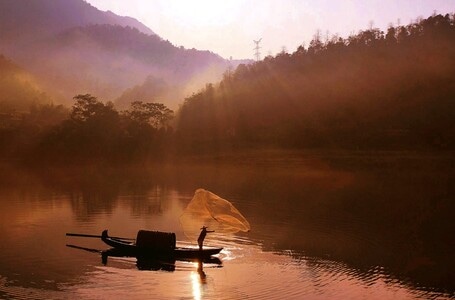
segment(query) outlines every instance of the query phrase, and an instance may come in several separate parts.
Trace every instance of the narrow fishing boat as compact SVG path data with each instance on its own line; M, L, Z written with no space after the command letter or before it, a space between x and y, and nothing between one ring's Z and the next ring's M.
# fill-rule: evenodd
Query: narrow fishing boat
M125 255L138 256L148 256L169 257L179 259L198 259L207 258L220 252L223 248L204 247L203 249L186 247L176 247L176 238L175 233L172 233L153 231L140 230L137 235L136 241L132 242L119 238L113 237L109 237L107 229L102 232L101 238L103 242L117 250L125 253Z

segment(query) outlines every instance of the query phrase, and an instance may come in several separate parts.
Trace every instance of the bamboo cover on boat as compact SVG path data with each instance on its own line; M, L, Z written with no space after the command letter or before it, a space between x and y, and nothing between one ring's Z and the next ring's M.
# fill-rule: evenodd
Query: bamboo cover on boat
M193 198L187 206L180 218L180 222L184 231L185 235L189 238L193 239L199 235L202 226L206 226L209 230L213 230L217 233L233 233L241 231L246 232L250 231L250 224L238 210L234 207L232 203L207 190L201 189L197 189Z
M139 230L137 236L136 241L136 245L141 248L144 248L155 251L171 251L175 249L176 243L176 237L175 233L153 231Z

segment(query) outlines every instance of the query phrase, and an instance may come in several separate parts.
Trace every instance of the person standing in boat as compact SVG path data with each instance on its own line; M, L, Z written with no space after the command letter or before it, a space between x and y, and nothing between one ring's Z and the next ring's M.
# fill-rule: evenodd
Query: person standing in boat
M202 250L203 246L203 242L205 238L207 233L211 233L215 231L209 231L206 226L204 226L201 228L201 232L198 238L199 251L200 250Z

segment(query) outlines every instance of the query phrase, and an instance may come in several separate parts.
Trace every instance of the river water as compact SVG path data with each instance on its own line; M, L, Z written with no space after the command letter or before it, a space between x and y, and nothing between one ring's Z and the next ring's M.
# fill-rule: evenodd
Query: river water
M374 153L280 153L271 151L260 155L240 155L157 166L122 168L93 167L64 169L46 168L29 172L3 167L0 188L0 299L338 299L450 299L455 297L454 262L454 160L450 154ZM142 266L133 258L109 257L103 262L100 254L75 247L103 250L109 248L97 238L66 237L65 232L99 234L104 229L117 236L134 237L139 229L175 232L179 243L196 246L195 242L186 238L177 219L198 188L205 188L232 202L251 223L252 232L228 235L208 234L205 245L225 247L218 257L220 261L207 262L201 266L193 262L178 261L162 266Z

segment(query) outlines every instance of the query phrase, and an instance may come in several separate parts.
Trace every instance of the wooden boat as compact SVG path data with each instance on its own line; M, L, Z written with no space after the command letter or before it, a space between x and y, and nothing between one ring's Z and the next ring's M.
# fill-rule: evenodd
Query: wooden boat
M176 265L175 265L177 260L182 261L196 261L202 264L211 264L218 265L218 267L222 267L222 261L218 257L214 256L205 257L201 258L186 258L164 257L144 256L128 255L128 253L120 250L116 248L111 248L107 250L102 250L78 246L70 244L68 244L65 246L72 248L94 253L100 253L103 265L107 265L109 257L137 257L136 265L139 270L154 271L158 271L158 270L171 272L175 271Z
M136 240L136 242L130 242L118 238L108 237L108 230L103 230L101 237L102 241L115 249L124 253L128 256L135 256L139 257L143 256L164 257L179 259L203 259L219 253L224 248L218 248L206 247L201 250L199 248L179 247L175 247L175 234L155 232L150 232L140 231ZM141 234L153 233L157 236L170 235L168 239L162 243L158 240L144 242L143 237L141 240Z

